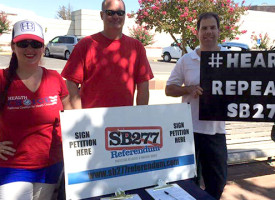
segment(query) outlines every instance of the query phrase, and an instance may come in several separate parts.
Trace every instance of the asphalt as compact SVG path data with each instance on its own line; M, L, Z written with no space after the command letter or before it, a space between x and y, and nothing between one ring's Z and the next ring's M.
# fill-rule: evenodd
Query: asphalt
M221 198L221 200L275 200L275 160L271 160L263 159L265 160L241 164L234 164L228 166L228 180ZM150 97L149 104L164 104L179 103L181 102L181 98L166 97L164 90L165 85L168 75L164 76L155 76L150 86ZM158 58L148 58L152 61L157 62ZM0 54L10 54L5 52L3 52Z

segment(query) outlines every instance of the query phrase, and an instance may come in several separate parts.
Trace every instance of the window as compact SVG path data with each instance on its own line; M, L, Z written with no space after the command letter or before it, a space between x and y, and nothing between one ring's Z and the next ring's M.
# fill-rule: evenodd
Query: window
M54 38L51 42L54 43L58 43L59 39L59 37Z
M72 37L66 37L65 39L65 43L73 44L74 42L74 38Z

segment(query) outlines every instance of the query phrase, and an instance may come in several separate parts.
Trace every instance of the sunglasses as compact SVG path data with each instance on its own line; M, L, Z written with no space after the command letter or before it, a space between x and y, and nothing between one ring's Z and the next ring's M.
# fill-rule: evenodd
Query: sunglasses
M112 10L104 10L105 13L109 16L114 16L116 14L119 16L124 16L125 15L125 11L121 10L116 11Z
M30 41L24 40L16 43L17 47L22 48L26 48L30 45L32 48L37 49L41 48L43 47L43 43L33 40L29 42Z

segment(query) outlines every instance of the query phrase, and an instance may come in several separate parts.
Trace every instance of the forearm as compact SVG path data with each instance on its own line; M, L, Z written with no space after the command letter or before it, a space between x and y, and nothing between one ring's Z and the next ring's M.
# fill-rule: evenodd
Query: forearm
M69 110L73 109L70 101L69 95L67 96L66 97L62 99L63 109L65 110Z
M73 110L74 109L82 109L81 98L79 93L78 84L74 82L68 80L66 81L67 87L69 92L70 104Z
M185 95L191 95L195 98L197 98L200 94L201 96L203 91L201 87L197 85L198 86L193 85L189 86L185 86L171 85L167 85L165 89L165 92L167 96L178 97Z
M170 85L166 85L165 91L166 95L167 96L178 97L188 94L188 88L186 86Z
M137 85L137 92L136 101L137 105L148 105L149 101L149 85L148 81L141 83Z

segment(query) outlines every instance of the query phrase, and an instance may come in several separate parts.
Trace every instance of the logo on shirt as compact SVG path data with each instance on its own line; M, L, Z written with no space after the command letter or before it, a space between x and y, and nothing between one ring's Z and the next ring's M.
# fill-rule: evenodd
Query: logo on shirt
M58 96L56 95L54 96L50 96L38 98L32 99L28 99L28 97L26 96L10 96L8 97L7 106L8 109L23 109L40 107L49 106L57 104L58 100Z
M23 105L28 106L32 105L31 104L31 100L27 99L25 100L23 100Z

